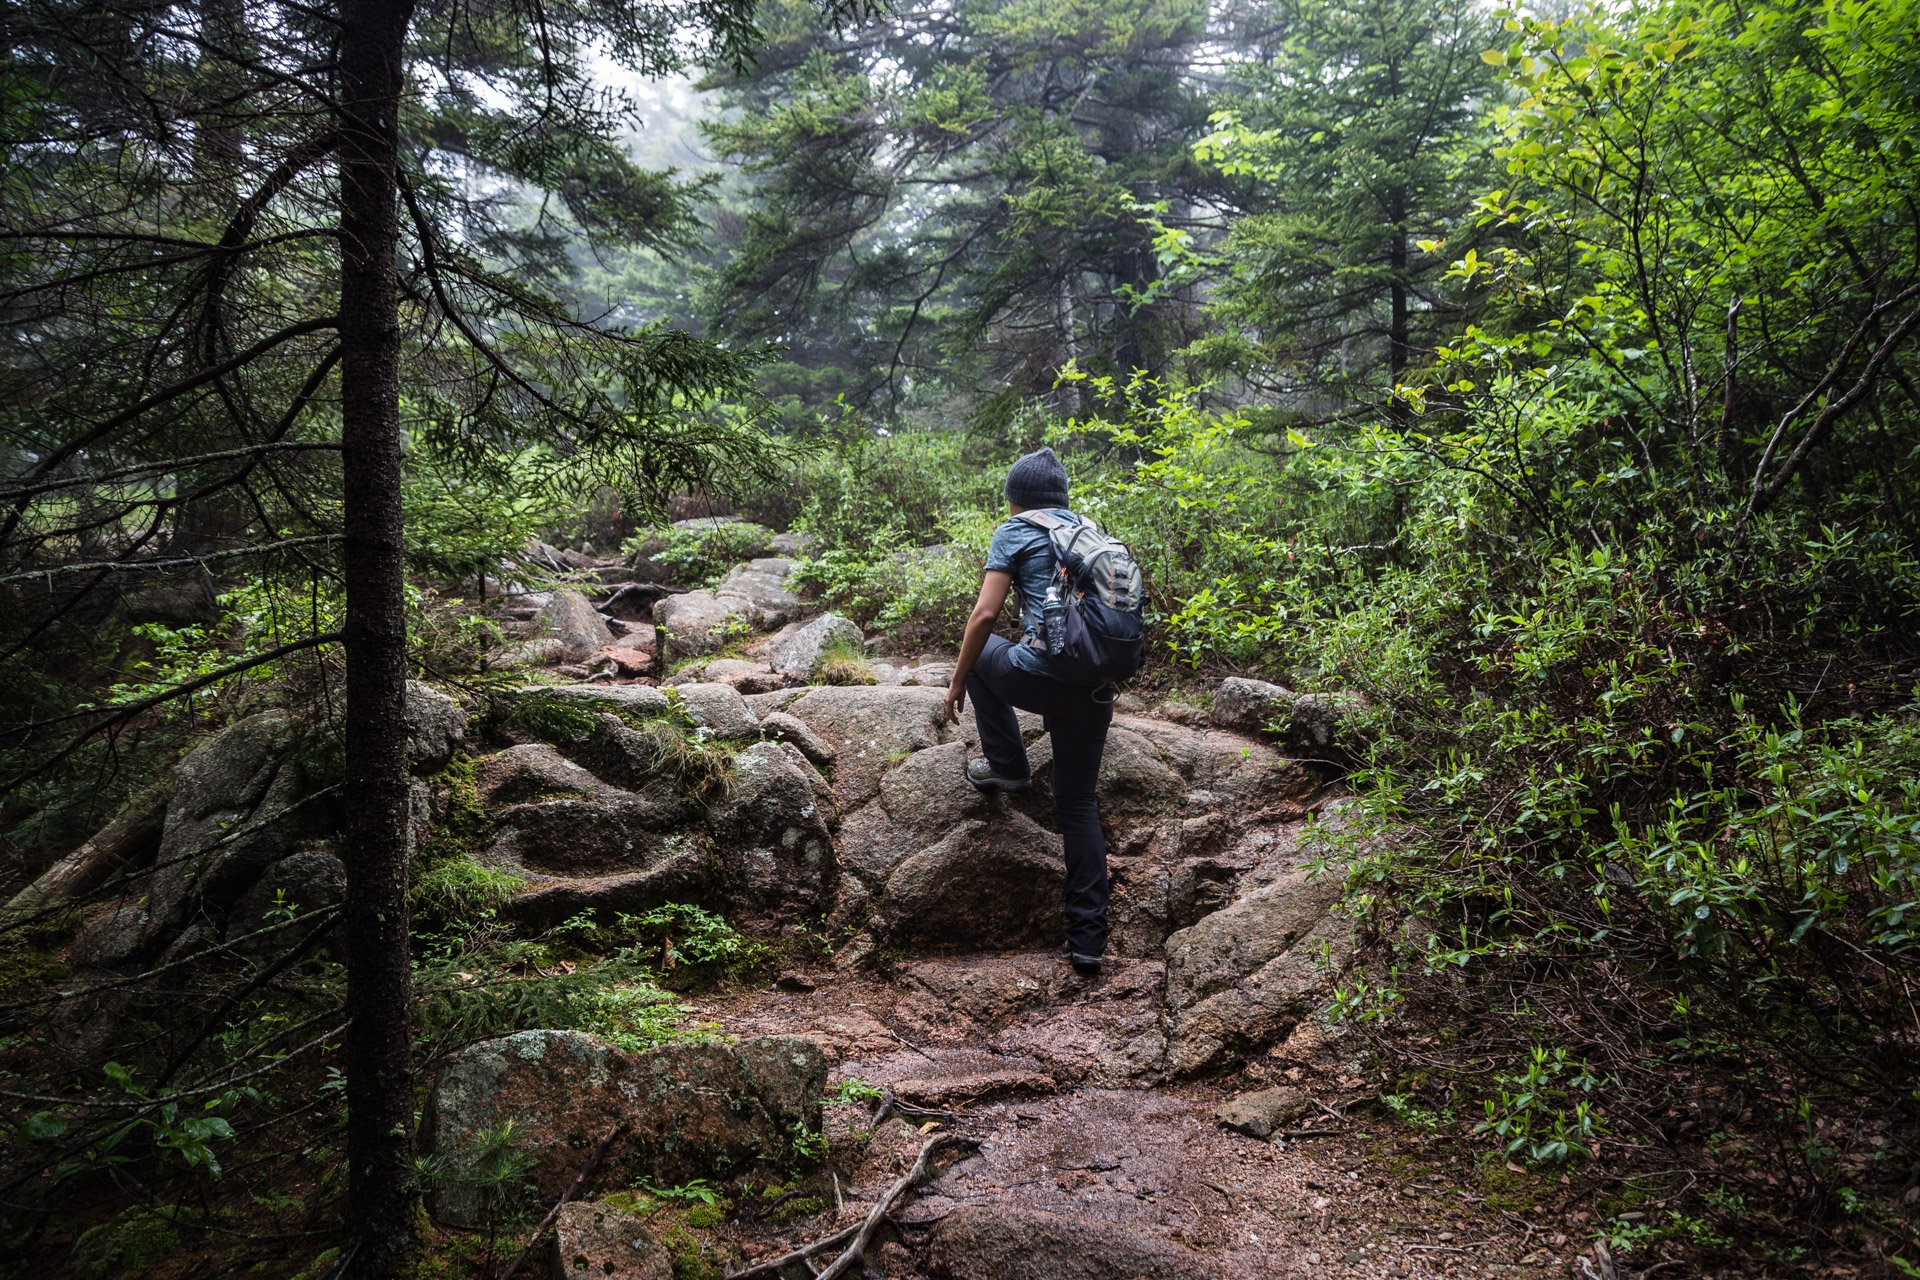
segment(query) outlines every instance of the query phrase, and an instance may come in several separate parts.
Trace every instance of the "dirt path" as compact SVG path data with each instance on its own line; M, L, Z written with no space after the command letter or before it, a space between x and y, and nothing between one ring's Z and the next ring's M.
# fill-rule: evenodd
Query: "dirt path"
M1433 1167L1450 1159L1377 1112L1349 1120L1324 1109L1298 1126L1338 1132L1264 1141L1224 1128L1213 1111L1236 1092L1261 1087L1243 1077L1163 1087L1130 1075L1123 1048L1157 1017L1159 964L1119 961L1098 981L1081 980L1049 953L952 956L909 964L888 978L812 970L813 991L761 990L698 1002L696 1015L729 1035L805 1034L821 1042L836 1061L831 1079L889 1087L904 1101L953 1111L958 1131L982 1143L898 1211L896 1237L869 1255L872 1276L917 1277L929 1266L937 1224L957 1213L985 1213L1007 1229L989 1245L1029 1259L1011 1271L986 1258L978 1275L1101 1276L1124 1274L1127 1248L1151 1263L1154 1243L1183 1249L1189 1274L1235 1279L1567 1274L1570 1244L1454 1185ZM769 1256L858 1220L888 1183L908 1168L923 1139L920 1129L894 1118L868 1137L868 1111L836 1105L827 1114L842 1204L773 1229L729 1231L749 1259ZM1121 1256L1047 1262L1045 1241L1023 1241L1032 1224L1064 1219ZM1278 1063L1312 1097L1337 1111L1360 1092Z

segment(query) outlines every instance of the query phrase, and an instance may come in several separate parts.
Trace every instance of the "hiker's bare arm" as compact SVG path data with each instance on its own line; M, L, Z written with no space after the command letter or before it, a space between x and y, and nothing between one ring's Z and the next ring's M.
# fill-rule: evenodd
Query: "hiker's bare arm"
M984 575L980 592L965 629L960 651L946 699L946 712L950 721L957 724L965 703L965 685L972 666L981 652L1010 591L1012 578L1010 573L1003 571L988 571Z

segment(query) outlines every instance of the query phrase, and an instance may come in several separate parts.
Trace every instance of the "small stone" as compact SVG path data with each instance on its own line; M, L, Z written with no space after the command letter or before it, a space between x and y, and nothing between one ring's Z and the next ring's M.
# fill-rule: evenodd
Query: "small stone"
M790 742L812 763L822 766L831 765L836 757L836 750L824 741L805 723L786 712L776 711L762 715L759 725L764 736L779 741Z
M1240 1095L1217 1109L1214 1116L1224 1127L1263 1140L1311 1110L1312 1102L1299 1090L1283 1086L1277 1088Z
M811 992L816 990L816 984L803 974L789 971L781 973L774 984L784 990L803 993Z
M756 671L739 676L731 682L733 687L743 695L766 693L782 688L785 682L783 675L769 671Z
M682 706L689 719L697 728L709 730L713 737L735 740L758 736L758 720L747 707L738 691L729 684L692 684L679 687Z
M1294 695L1285 688L1262 681L1241 677L1229 677L1216 689L1211 718L1215 727L1258 734L1276 720L1284 720L1294 701Z
M613 660L615 668L620 675L626 677L634 677L647 674L653 667L653 658L651 653L641 649L630 647L614 647L606 650L605 655Z

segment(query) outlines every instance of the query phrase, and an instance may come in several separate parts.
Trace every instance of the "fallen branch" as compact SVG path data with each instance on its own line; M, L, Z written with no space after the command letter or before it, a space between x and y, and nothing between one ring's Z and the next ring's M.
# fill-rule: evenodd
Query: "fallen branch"
M582 1187L612 1142L625 1127L624 1122L613 1127L596 1145L582 1169L536 1228L527 1243L511 1261L501 1276L501 1280L510 1280L535 1244L553 1223L561 1210Z
M904 1046L930 1061L938 1063L938 1059L923 1049L904 1038L890 1028L883 1027L887 1034Z
M891 1207L893 1201L907 1191L923 1177L933 1154L944 1146L964 1146L978 1149L979 1140L943 1133L932 1138L923 1145L912 1168L885 1191L870 1211L851 1244L818 1276L818 1280L837 1280L862 1256L872 1234Z
M870 1121L869 1128L875 1131L888 1119L894 1116L911 1117L918 1119L928 1119L952 1122L955 1118L954 1112L922 1107L899 1101L890 1086L884 1088L880 1102Z
M751 1277L777 1272L795 1263L802 1262L812 1254L841 1243L854 1237L861 1229L861 1225L854 1225L786 1254L754 1264L742 1270L728 1274L724 1280L747 1280Z
M1270 1136L1281 1139L1326 1136L1334 1136L1344 1134L1351 1131L1344 1129L1327 1129L1303 1128L1275 1132Z

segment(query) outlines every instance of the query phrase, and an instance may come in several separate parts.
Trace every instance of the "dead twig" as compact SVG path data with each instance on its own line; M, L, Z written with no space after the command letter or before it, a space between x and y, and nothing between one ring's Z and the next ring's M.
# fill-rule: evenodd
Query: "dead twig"
M612 1142L626 1126L622 1123L613 1127L595 1146L583 1167L538 1225L523 1248L516 1254L502 1274L500 1280L510 1280L533 1247L553 1223L561 1210L584 1185Z
M909 1049L930 1061L937 1062L938 1060L925 1050L907 1040L889 1028L883 1028L890 1036Z
M956 1118L953 1112L921 1107L899 1101L890 1086L884 1088L880 1102L870 1121L870 1129L877 1131L880 1125L893 1116L938 1120L950 1122Z
M945 1146L979 1147L978 1140L943 1133L930 1139L922 1147L912 1168L883 1193L865 1219L852 1242L827 1268L819 1273L819 1280L834 1280L846 1273L862 1255L874 1231L895 1200L917 1183L924 1174L934 1153Z
M747 1280L751 1277L777 1272L797 1262L806 1261L811 1254L839 1244L854 1237L860 1229L860 1225L854 1225L786 1254L757 1263L726 1276L725 1280Z
M1341 1135L1351 1131L1344 1129L1302 1128L1298 1129L1276 1131L1270 1137L1283 1139L1294 1138Z

